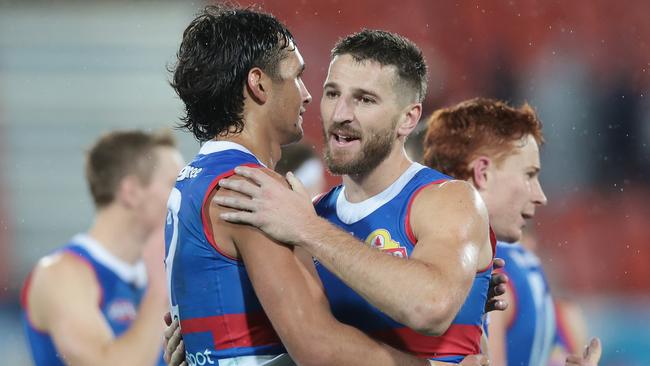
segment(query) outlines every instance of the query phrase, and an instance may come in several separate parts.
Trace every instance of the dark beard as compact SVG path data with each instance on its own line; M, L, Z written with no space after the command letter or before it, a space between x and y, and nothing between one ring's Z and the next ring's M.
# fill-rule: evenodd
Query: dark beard
M325 150L324 157L329 173L336 175L364 175L370 172L386 159L392 150L396 135L394 128L373 132L363 138L364 142L361 147L360 153L353 159L345 163L338 163L331 154L328 142L328 134L324 132L325 142Z

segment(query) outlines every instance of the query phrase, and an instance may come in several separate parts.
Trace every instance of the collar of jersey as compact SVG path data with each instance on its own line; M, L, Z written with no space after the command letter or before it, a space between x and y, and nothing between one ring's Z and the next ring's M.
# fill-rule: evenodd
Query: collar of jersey
M132 265L122 260L111 253L103 246L99 242L88 235L82 233L75 236L72 241L86 250L95 260L111 270L125 282L134 284L137 287L142 288L146 286L147 282L147 275L143 260L139 260L136 264Z
M372 213L380 207L394 198L399 194L406 185L424 166L414 162L399 178L383 191L378 194L358 203L352 203L347 200L345 196L345 185L340 191L336 203L336 210L338 218L344 223L349 225L359 221Z
M251 155L255 157L259 164L266 167L252 152L242 145L234 142L228 141L219 141L211 140L204 143L201 147L199 151L199 155L206 155L223 151L228 150L236 150L244 152Z

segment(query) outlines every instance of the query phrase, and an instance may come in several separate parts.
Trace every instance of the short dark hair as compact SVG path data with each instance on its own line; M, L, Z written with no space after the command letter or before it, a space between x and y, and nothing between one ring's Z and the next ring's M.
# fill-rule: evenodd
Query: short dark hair
M390 65L396 67L399 76L415 93L416 100L421 103L426 96L427 86L427 67L421 51L416 44L401 35L381 30L362 29L364 30L339 40L331 52L332 57L349 54L357 61L373 60L384 66Z
M85 171L89 188L96 207L101 208L106 206L113 202L117 190L122 179L128 175L135 175L143 185L150 184L155 167L158 162L155 153L155 149L161 147L175 148L175 141L169 130L163 130L153 133L148 133L137 130L131 131L114 131L100 137L87 153Z
M184 31L183 37L177 56L177 63L170 70L173 74L172 86L185 105L185 115L181 119L181 128L186 128L200 141L208 141L216 136L242 132L243 126L244 88L248 73L253 67L258 67L275 79L279 77L278 65L281 60L287 56L287 51L295 42L292 35L287 28L271 15L251 8L241 9L223 5L205 7Z
M450 107L436 110L429 119L427 123L428 127L424 140L424 164L456 178L465 180L471 177L469 163L479 155L488 155L495 160L497 164L512 151L517 141L529 135L533 136L539 146L543 145L542 123L531 106L525 103L520 108L515 108L502 101L486 98L474 98Z

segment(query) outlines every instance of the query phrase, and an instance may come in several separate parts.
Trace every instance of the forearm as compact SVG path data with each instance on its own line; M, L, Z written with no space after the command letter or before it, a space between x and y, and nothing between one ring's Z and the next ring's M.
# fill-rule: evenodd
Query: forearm
M136 318L127 332L111 341L103 348L101 364L112 365L120 364L125 365L155 365L160 356L162 349L162 336L164 329L163 315L166 310L165 302L160 298L161 294L156 294L148 291L145 295L142 301Z
M377 250L371 249L354 237L331 225L322 219L316 219L311 229L306 231L298 244L306 249L333 273L364 298L395 320L416 330L430 333L432 322L445 323L446 317L450 321L458 309L454 308L455 299L464 296L458 288L446 285L446 274L436 270L433 266L418 260L409 260L388 255ZM434 328L440 327L445 329L449 324L437 324Z
M400 351L373 339L355 328L336 322L332 319L333 326L327 330L313 336L314 339L306 343L312 344L307 350L307 354L302 356L309 360L310 366L314 360L318 360L313 364L320 365L374 365L417 366L428 365L428 361Z

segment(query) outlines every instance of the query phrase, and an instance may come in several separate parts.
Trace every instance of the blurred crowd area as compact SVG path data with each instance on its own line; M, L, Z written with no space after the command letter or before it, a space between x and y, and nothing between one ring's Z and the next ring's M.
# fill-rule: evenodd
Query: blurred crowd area
M415 41L424 51L430 68L429 90L424 109L424 119L439 107L477 96L505 99L516 105L526 101L535 107L543 121L546 143L542 150L542 183L549 199L548 206L539 210L530 231L556 294L580 303L587 314L590 333L602 337L605 345L604 365L650 365L650 124L650 21L650 3L643 0L617 2L602 0L560 1L509 0L487 1L268 0L255 2L287 24L294 34L307 65L304 79L314 99L305 116L306 140L319 151L322 145L318 106L331 48L337 39L365 27L395 31ZM0 238L0 325L15 327L20 286L35 260L87 226L93 208L83 180L83 152L100 133L116 128L156 128L175 125L182 106L169 86L166 68L172 61L184 27L204 2L100 1L96 2L0 1ZM20 328L6 335L12 342L0 342L11 360L23 360ZM189 135L177 132L185 158L193 157L198 145ZM418 160L423 125L411 139L408 152ZM339 182L337 177L326 178L329 186Z

